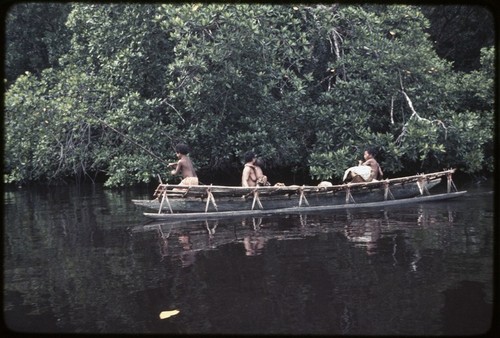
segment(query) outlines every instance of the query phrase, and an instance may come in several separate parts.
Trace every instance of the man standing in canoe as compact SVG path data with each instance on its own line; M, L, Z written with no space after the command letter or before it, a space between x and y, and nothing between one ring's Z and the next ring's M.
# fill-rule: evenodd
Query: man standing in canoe
M242 187L253 187L257 185L257 181L258 179L257 174L255 170L255 166L256 156L254 152L250 151L245 154L245 163L244 168L242 174Z
M172 175L176 175L180 173L183 178L179 185L197 185L199 184L197 176L192 162L188 155L189 151L189 147L185 144L180 143L175 146L176 155L179 159L179 161L175 163L169 163L168 167L176 167L171 172Z

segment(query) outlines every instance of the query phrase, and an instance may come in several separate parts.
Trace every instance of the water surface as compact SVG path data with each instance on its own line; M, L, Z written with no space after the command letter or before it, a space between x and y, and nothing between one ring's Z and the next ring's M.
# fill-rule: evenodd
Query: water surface
M12 189L4 191L4 322L10 330L22 332L81 333L161 333L387 335L479 334L491 327L493 299L493 248L494 221L492 185L467 187L470 193L463 198L435 203L312 214L231 219L202 222L146 223L141 210L131 204L130 199L149 198L153 188L122 191L106 190L99 185L75 187ZM179 314L160 320L161 312L179 310Z

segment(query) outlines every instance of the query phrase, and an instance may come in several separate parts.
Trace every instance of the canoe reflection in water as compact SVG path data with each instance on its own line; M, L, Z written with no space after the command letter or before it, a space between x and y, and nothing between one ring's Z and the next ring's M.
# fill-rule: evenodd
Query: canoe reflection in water
M262 223L262 218L252 218L252 224L253 228L256 233L255 234L251 234L244 236L243 241L246 256L253 256L260 255L262 252L266 241L265 237L261 235L257 232L260 227ZM242 226L245 227L247 222L246 223L246 219L242 219Z
M196 250L193 249L193 243L191 242L189 233L178 233L177 236L177 240L179 245L181 249L179 256L182 266L185 267L191 266L195 261ZM171 256L169 249L169 242L172 230L172 226L168 227L168 230L164 231L161 224L156 224L155 227L158 234L159 240L160 253L162 261L166 257ZM210 233L209 231L209 236L211 236Z
M381 227L382 221L379 219L356 219L346 224L345 229L345 234L349 241L355 243L355 246L361 246L366 247L366 251L368 255L372 255L377 253L377 243L380 238L381 234Z
M133 232L146 231L150 230L156 231L159 241L159 248L161 260L167 257L179 257L183 267L187 267L191 265L195 262L195 256L198 251L215 249L219 246L231 243L242 243L246 256L255 256L261 254L267 241L266 237L259 233L263 220L262 218L244 218L237 221L241 226L226 221L222 230L217 233L217 228L219 224L219 220L207 220L203 222L150 223L145 225L137 226L132 229Z
M155 231L158 237L161 260L167 257L179 259L183 267L194 265L197 252L216 249L223 245L234 245L247 256L257 256L263 253L269 241L295 240L318 235L322 233L336 233L339 240L344 241L354 248L362 248L369 257L379 253L383 244L383 252L389 254L395 265L400 260L410 259L409 264L415 272L421 255L417 248L412 248L409 253L404 251L410 246L402 229L407 229L413 227L428 227L437 222L441 224L453 222L453 215L450 211L437 213L431 209L423 207L417 213L418 220L413 213L407 220L403 214L398 214L397 219L389 217L387 210L367 213L359 212L322 213L313 215L306 214L279 216L273 215L255 218L251 217L229 218L200 221L153 222L132 227L131 232L142 232Z

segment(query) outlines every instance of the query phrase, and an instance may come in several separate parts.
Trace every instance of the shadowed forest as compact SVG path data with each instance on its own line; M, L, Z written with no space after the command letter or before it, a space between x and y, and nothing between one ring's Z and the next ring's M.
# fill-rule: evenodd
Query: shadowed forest
M298 177L302 180L340 180L345 169L355 164L367 145L378 149L377 158L387 176L454 168L467 175L488 175L494 171L494 124L495 33L492 13L484 6L429 6L341 4L282 5L254 4L140 4L21 3L5 8L4 117L4 183L57 182L72 180L103 180L108 187L125 186L156 180L159 173L165 181L177 182L165 165L175 159L174 147L179 142L188 143L201 182L218 183L240 177L245 151L254 150L265 162L265 170L269 177Z

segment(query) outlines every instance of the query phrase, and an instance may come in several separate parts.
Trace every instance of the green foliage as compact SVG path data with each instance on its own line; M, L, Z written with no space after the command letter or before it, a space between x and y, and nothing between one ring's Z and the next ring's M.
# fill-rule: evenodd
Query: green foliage
M126 185L162 177L174 181L163 163L174 161L173 147L180 141L188 143L192 150L190 154L201 176L208 171L240 171L243 153L252 149L266 160L268 171L283 168L308 168L312 178L339 180L346 168L356 164L366 146L374 146L380 151L378 158L387 176L417 168L426 171L454 166L471 173L492 169L493 120L494 48L484 49L481 69L468 73L455 72L449 62L438 57L426 32L430 24L416 6L292 5L202 4L108 4L72 4L64 29L70 48L53 63L47 63L45 71L20 75L5 95L5 182L55 180L67 177L94 177L100 173L106 174L108 186ZM7 55L19 52L8 46Z
M26 3L18 2L9 7L5 17L5 56L4 61L5 77L8 87L19 77L27 71L33 74L40 74L44 69L57 65L58 58L66 53L70 46L70 34L64 25L66 19L71 9L71 5L58 3Z
M494 24L495 16L491 10L483 2L476 5L473 3L453 6L420 6L423 12L429 19L431 23L428 33L432 36L437 54L442 57L453 62L454 69L460 71L470 71L480 69L480 51L483 47L493 45L495 40L495 26Z
M311 174L315 179L324 180L329 180L335 178L342 177L346 169L357 164L350 148L344 146L334 151L330 151L325 153L313 153L310 157L310 161L309 165Z

